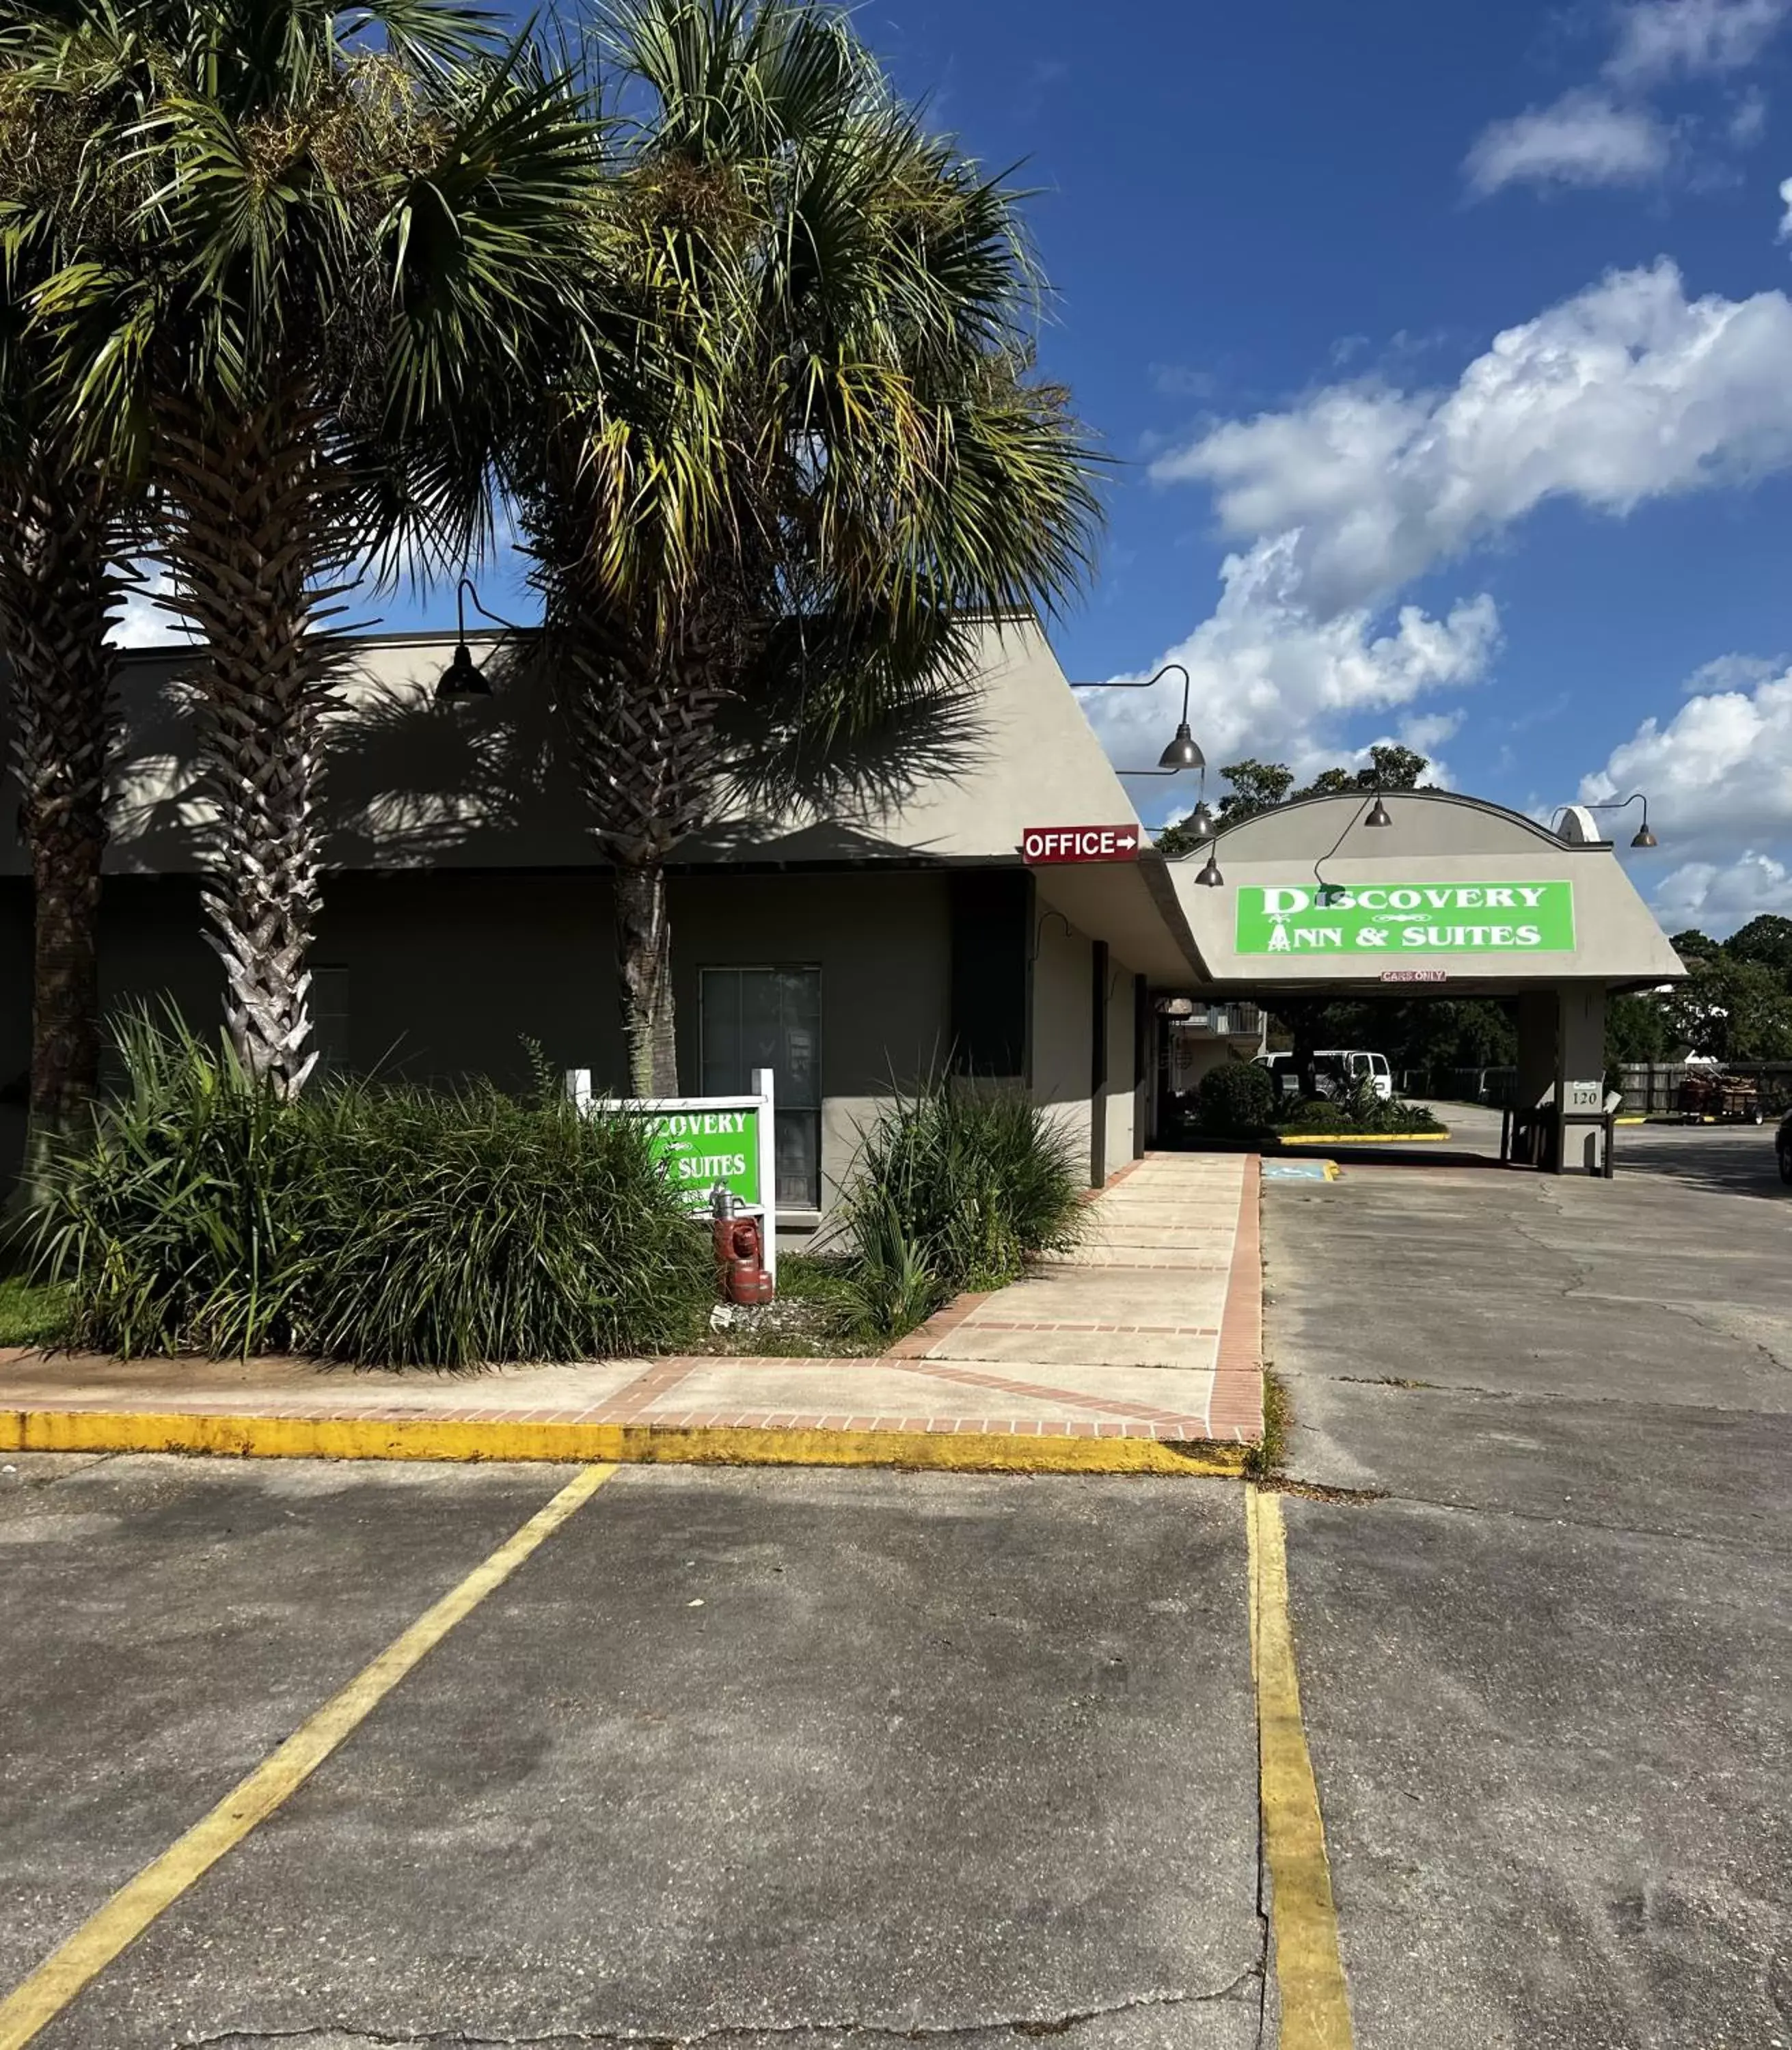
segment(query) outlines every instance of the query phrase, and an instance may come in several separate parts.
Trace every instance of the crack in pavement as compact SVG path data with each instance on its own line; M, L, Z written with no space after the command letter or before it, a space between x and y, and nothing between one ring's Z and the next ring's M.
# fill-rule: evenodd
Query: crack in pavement
M1135 2012L1236 2001L1257 2005L1261 2029L1267 1940L1267 1922L1263 1928L1264 1955L1216 1988L1193 1990L1156 1990L1085 2009L903 2029L895 2025L846 2020L718 2025L685 2033L604 2029L493 2036L455 2029L393 2033L333 2024L286 2029L236 2029L181 2039L173 2050L229 2050L229 2046L279 2043L369 2046L369 2050L433 2050L433 2046L450 2046L450 2050L549 2050L549 2047L617 2046L617 2050L698 2050L698 2046L815 2036L899 2044L947 2042L1005 2032L1033 2038L1064 2036L1088 2024Z
M1349 1506L1368 1506L1386 1503L1424 1506L1456 1514L1501 1517L1517 1522L1587 1530L1698 1545L1726 1553L1734 1550L1734 1538L1711 1536L1676 1527L1628 1524L1586 1516L1525 1510L1496 1502L1454 1501L1389 1490L1347 1496ZM1316 1499L1328 1500L1338 1491L1322 1490L1318 1484L1303 1483L1290 1475L1292 1493L1313 1486ZM1792 1544L1780 1548L1770 1544L1763 1547L1771 1555L1792 1557Z

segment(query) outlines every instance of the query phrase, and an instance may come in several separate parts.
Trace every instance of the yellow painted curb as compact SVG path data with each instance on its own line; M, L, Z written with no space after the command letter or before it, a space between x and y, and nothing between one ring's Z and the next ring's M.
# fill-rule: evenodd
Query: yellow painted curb
M1382 1144L1400 1144L1444 1142L1452 1137L1450 1131L1400 1133L1327 1133L1279 1135L1279 1144L1283 1147L1302 1145L1355 1145Z
M1354 2041L1322 1811L1304 1727L1289 1603L1285 1530L1280 1499L1252 1485L1247 1491L1250 1643L1258 1706L1259 1789L1264 1854L1271 1878L1271 1918L1280 2006L1280 2050L1351 2050Z
M36 1409L0 1411L0 1451L168 1452L241 1456L500 1462L537 1461L849 1467L1022 1473L1146 1474L1239 1478L1245 1471L1247 1447L1124 1437L1062 1437L963 1432L890 1432L637 1424L375 1419Z

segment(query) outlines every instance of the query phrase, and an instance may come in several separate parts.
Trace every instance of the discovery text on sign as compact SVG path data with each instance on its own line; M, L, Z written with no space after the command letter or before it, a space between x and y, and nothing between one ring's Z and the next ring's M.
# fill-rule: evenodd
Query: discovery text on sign
M1573 951L1575 945L1572 884L1564 880L1539 883L1400 883L1325 886L1304 884L1240 887L1236 914L1236 951L1241 954L1373 954L1412 961L1437 954Z

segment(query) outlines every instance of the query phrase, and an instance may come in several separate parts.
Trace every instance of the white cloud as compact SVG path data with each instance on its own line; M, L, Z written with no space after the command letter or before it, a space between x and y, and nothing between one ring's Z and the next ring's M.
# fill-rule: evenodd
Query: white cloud
M1604 68L1607 77L1628 86L1649 86L1673 76L1728 72L1754 63L1786 17L1789 0L1642 0L1620 13L1616 45Z
M1665 172L1672 155L1670 132L1653 113L1645 107L1622 106L1602 95L1577 91L1552 104L1489 124L1470 147L1463 166L1472 193L1484 198L1515 182L1587 186L1637 185L1651 181Z
M1515 183L1587 187L1635 185L1654 181L1677 163L1699 180L1708 175L1692 163L1687 138L1718 132L1733 150L1750 147L1765 129L1767 103L1758 91L1747 92L1720 129L1689 116L1670 126L1649 99L1677 82L1722 76L1743 70L1755 61L1792 10L1792 0L1639 0L1616 11L1615 41L1601 72L1602 85L1571 90L1551 104L1489 123L1470 147L1462 167L1472 195L1483 198Z
M1651 821L1665 848L1694 860L1729 860L1739 843L1759 847L1792 838L1792 668L1745 688L1695 692L1665 723L1649 718L1612 752L1603 768L1582 779L1581 801L1595 803L1641 789L1649 797Z
M185 622L160 602L173 588L171 579L165 567L143 561L132 566L133 587L106 637L110 645L127 649L162 645L192 637Z
M1778 197L1786 210L1778 228L1778 237L1782 240L1792 240L1792 177L1781 181L1778 189Z
M1657 887L1652 900L1659 921L1669 933L1694 927L1720 937L1763 913L1792 914L1792 868L1768 854L1749 850L1729 863L1691 862L1677 867Z
M1310 774L1353 752L1341 736L1349 714L1404 707L1431 691L1470 687L1482 677L1499 643L1499 622L1493 600L1484 594L1462 602L1441 618L1407 605L1385 621L1368 605L1319 616L1305 602L1295 559L1295 536L1271 536L1224 563L1221 595L1213 614L1161 659L1185 664L1191 674L1191 721L1211 767L1251 753L1288 761L1299 774ZM1123 766L1153 764L1174 721L1179 685L1172 677L1152 692L1089 692L1086 707L1112 758Z
M1223 424L1150 466L1157 481L1201 480L1213 487L1224 529L1234 537L1283 536L1283 578L1322 618L1376 602L1439 562L1521 519L1545 500L1560 497L1620 516L1647 499L1736 482L1792 464L1792 300L1777 290L1741 300L1687 298L1678 269L1665 259L1650 267L1615 274L1498 337L1448 390L1409 393L1362 381L1322 388L1291 410Z
M1766 131L1768 106L1764 95L1758 91L1750 91L1737 103L1727 123L1726 132L1730 142L1739 149L1749 149L1761 140Z

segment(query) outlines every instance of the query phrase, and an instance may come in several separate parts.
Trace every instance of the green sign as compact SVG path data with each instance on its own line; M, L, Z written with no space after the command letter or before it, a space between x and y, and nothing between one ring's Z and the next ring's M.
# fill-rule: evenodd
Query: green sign
M1360 965L1415 965L1439 956L1572 952L1575 944L1571 883L1556 881L1526 883L1408 883L1243 887L1238 891L1236 949L1240 954L1281 956L1348 956Z
M645 1116L652 1148L673 1187L694 1206L708 1202L711 1191L720 1183L748 1207L758 1208L761 1202L759 1108L753 1106L657 1110Z

